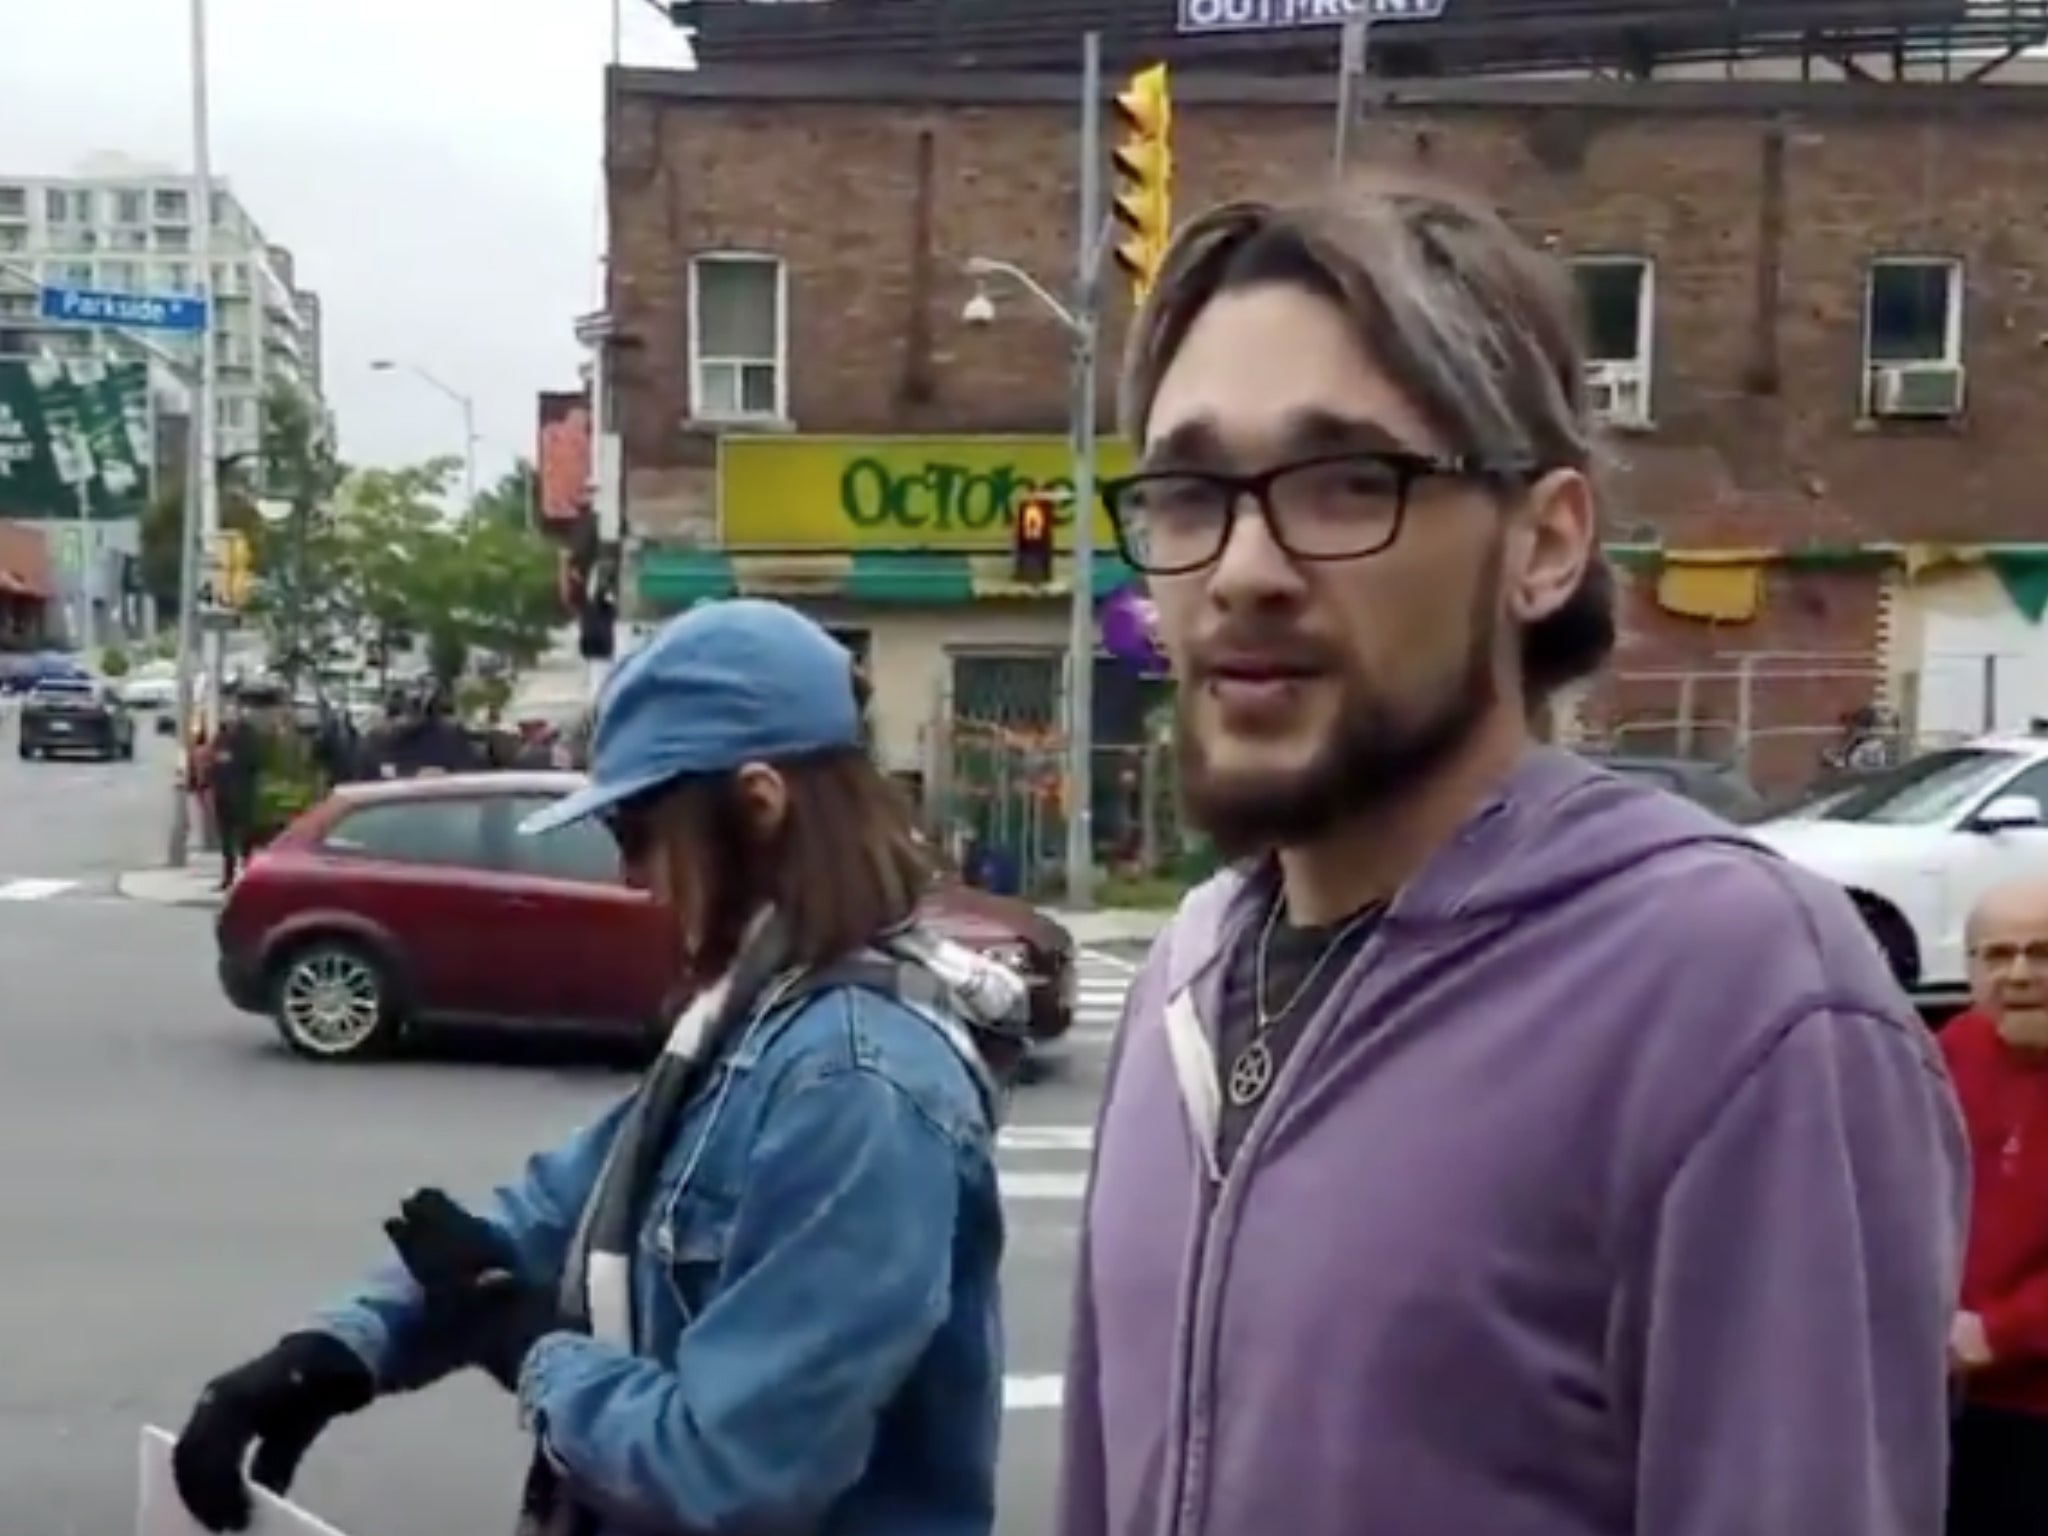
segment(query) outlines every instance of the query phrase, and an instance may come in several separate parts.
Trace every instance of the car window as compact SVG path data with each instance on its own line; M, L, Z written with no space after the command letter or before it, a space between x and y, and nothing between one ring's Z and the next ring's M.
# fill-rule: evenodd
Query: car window
M2044 808L2048 808L2048 762L2035 764L2000 787L1985 800L1986 805L1992 800L2012 795L2031 797L2041 803ZM1981 810L1982 805L1972 809Z
M584 821L531 836L515 833L509 840L508 861L515 872L545 878L611 885L624 883L616 846L608 832L596 821ZM514 829L524 818L555 803L554 797L526 796L511 801L510 820Z
M2014 753L1978 748L1956 748L1930 753L1878 775L1821 813L1819 819L1885 825L1927 825L1949 820L1974 803L1992 785L2004 778L2021 761Z
M480 800L436 797L367 805L346 812L328 832L322 843L326 850L412 864L477 868L487 867L483 833L483 806Z

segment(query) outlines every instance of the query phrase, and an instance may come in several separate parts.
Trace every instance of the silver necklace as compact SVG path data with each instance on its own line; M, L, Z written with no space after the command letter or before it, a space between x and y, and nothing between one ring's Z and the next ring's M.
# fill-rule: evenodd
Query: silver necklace
M1327 938L1313 963L1280 1008L1267 1010L1267 976L1270 947L1284 897L1276 892L1262 925L1254 955L1254 999L1255 1025L1251 1040L1234 1056L1227 1075L1226 1089L1232 1105L1242 1109L1257 1105L1269 1091L1275 1078L1277 1062L1269 1040L1275 1027L1288 1017L1311 989L1328 962L1358 930L1381 909L1374 903L1356 913Z

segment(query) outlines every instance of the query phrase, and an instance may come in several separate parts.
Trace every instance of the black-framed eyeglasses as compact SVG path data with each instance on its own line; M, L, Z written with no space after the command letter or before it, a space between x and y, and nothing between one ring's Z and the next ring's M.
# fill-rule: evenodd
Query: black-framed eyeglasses
M1296 561L1325 562L1365 558L1381 553L1398 539L1416 483L1435 478L1487 483L1503 487L1526 483L1533 473L1528 467L1494 463L1467 456L1435 456L1401 450L1358 450L1291 460L1251 474L1189 469L1152 470L1105 480L1099 489L1125 561L1140 573L1161 576L1192 574L1219 560L1241 509L1249 502L1257 505L1276 544Z

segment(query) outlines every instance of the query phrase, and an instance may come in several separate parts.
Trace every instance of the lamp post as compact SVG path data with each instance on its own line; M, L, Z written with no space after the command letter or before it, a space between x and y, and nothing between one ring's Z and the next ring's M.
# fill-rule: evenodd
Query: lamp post
M1091 32L1084 39L1079 181L1078 259L1073 299L1064 302L1022 266L985 256L969 256L963 269L977 284L962 317L977 326L994 322L995 310L987 285L996 279L1019 287L1060 323L1071 340L1070 429L1073 464L1073 506L1068 651L1067 802L1065 862L1066 902L1071 910L1086 910L1093 902L1093 700L1095 625L1093 605L1095 488L1097 433L1097 358L1100 329L1100 269L1110 230L1101 205L1100 168L1101 75L1099 35Z
M369 365L374 372L402 372L412 375L457 405L462 414L464 437L465 487L464 515L473 511L477 494L477 454L478 438L475 425L475 404L471 397L453 388L428 371L416 365L392 359L376 359Z

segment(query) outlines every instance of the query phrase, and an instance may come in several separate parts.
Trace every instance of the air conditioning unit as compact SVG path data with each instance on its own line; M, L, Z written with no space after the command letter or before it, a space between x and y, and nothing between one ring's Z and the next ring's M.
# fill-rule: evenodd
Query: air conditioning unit
M1610 426L1633 428L1646 427L1650 422L1647 371L1640 362L1608 362L1589 363L1587 370L1587 389L1589 409L1596 419Z
M1961 415L1964 396L1964 369L1958 365L1928 364L1881 365L1872 371L1871 407L1874 417L1899 419L1946 419Z

